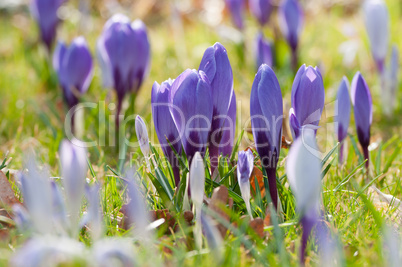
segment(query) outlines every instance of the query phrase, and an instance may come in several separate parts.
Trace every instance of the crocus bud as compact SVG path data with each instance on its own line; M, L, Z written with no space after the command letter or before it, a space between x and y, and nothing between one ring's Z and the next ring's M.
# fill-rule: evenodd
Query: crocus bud
M293 51L297 51L296 50L298 46L299 36L302 30L304 17L302 8L297 0L283 0L279 9L279 25L289 45Z
M74 237L78 230L73 228L77 226L79 219L81 203L85 192L86 176L88 167L87 166L86 151L83 144L79 140L74 140L71 142L67 140L63 140L60 146L60 152L59 150L61 168L61 172L63 180L64 190L66 194L66 207L71 221L70 230Z
M169 95L173 81L169 79L169 80L162 82L160 86L156 81L152 88L152 94L151 99L153 118L155 128L158 139L164 153L164 154L170 163L174 174L176 185L178 185L180 178L179 168L178 161L173 150L172 151L171 145L180 156L181 152L181 142L179 133L175 125L171 114L169 108Z
M244 26L243 19L243 15L245 4L244 5L244 0L225 0L225 2L230 12L232 19L233 23L238 29L242 30Z
M205 52L200 64L199 70L204 71L210 82L212 92L213 114L211 129L209 137L209 151L211 159L212 174L217 164L217 160L219 153L220 144L223 132L222 129L224 126L225 119L227 118L229 107L234 93L233 86L233 77L232 70L226 50L220 43L217 43L213 46L209 47Z
M260 156L262 165L267 172L271 197L275 208L277 208L277 204L276 169L281 147L282 133L283 104L281 90L276 76L272 69L267 65L264 64L260 66L252 86L250 101L250 110L252 131L257 151Z
M211 87L207 76L203 71L199 71L187 69L173 82L169 95L169 108L180 136L182 144L188 160L189 164L197 151L204 155L205 153L212 120L213 108L211 92Z
M320 199L321 183L321 164L318 147L315 140L315 132L311 129L303 128L300 136L294 142L289 152L286 167L288 181L295 196L297 209L301 215L301 222L303 226L303 230L301 252L301 262L304 263L305 249L311 231L318 221L318 208Z
M238 182L241 192L243 198L245 202L247 210L252 220L252 213L250 205L250 177L253 171L254 165L254 156L251 150L246 150L248 151L241 151L238 153L237 174Z
M99 38L97 44L97 50L101 65L103 74L105 87L112 87L116 90L120 105L126 93L131 92L136 93L139 89L148 71L150 60L150 47L146 27L141 20L137 20L131 23L128 17L120 14L116 14L107 21L104 27L102 34ZM120 112L121 105L118 109Z
M138 115L137 116L135 120L135 129L140 148L143 155L147 158L149 157L150 153L149 139L146 125L142 118Z
M363 10L366 28L370 42L371 50L373 56L376 62L378 70L383 73L384 67L384 62L387 54L389 42L389 19L387 6L383 0L366 0L363 5Z
M225 157L230 157L233 149L234 143L235 134L236 126L236 97L234 91L233 94L229 108L227 116L225 119L224 126L222 130L222 137L220 143L219 150L219 154L223 155Z
M362 147L366 161L367 159L366 166L368 169L369 162L368 164L369 156L368 148L370 141L370 128L372 121L372 100L370 91L368 86L366 82L360 72L357 72L354 77L351 86L351 97L352 103L354 107L354 115L358 139Z
M265 25L268 21L273 9L272 2L272 0L249 0L249 5L251 13L254 15L259 22L261 26Z
M307 67L303 64L298 71L292 86L291 99L292 110L290 118L290 126L296 138L298 137L297 132L300 132L300 129L296 129L295 126L303 127L309 125L313 126L312 128L316 128L314 126L318 126L324 107L325 96L325 92L323 84L323 80L320 71L316 68L310 67L312 66Z
M256 41L256 64L257 69L263 64L267 64L267 65L272 67L273 65L273 61L272 46L270 42L266 40L265 39L261 31L257 36Z
M346 137L350 121L350 115L351 107L349 91L348 86L349 88L349 83L346 77L343 78L338 90L337 99L335 109L335 119L337 123L337 132L338 142L340 142L339 162L342 163L343 161L343 141Z
M92 57L85 38L81 36L74 39L68 48L63 42L59 42L55 50L53 57L53 66L57 73L59 80L59 82L63 90L64 99L70 109L71 108L79 103L79 96L87 91L93 76L93 64Z
M199 249L202 247L202 243L201 220L201 212L203 200L205 189L205 169L203 159L200 153L196 152L193 160L190 167L190 189L192 201L194 205L196 218L195 235L196 243Z
M31 0L30 8L32 16L38 24L40 31L41 38L43 42L46 46L49 52L51 48L56 36L56 29L59 22L59 19L57 15L57 11L64 1L65 0Z

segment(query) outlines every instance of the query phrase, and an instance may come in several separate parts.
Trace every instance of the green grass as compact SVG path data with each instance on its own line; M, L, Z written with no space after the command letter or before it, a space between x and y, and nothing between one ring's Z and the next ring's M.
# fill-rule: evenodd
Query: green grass
M327 107L323 115L322 124L318 137L318 143L325 155L329 155L323 167L322 208L327 222L342 244L341 249L346 266L385 266L382 241L382 225L395 210L392 206L388 210L378 211L367 196L367 187L371 183L385 193L400 199L402 195L400 179L402 164L401 148L402 124L401 86L398 87L398 101L394 115L390 118L383 115L380 98L380 84L370 52L365 30L359 11L347 12L340 5L330 9L308 10L305 27L301 39L300 62L309 65L320 65L323 73ZM1 13L0 20L1 43L0 50L0 162L8 155L7 166L0 167L8 176L16 190L15 173L23 167L24 154L33 149L41 164L48 166L52 176L59 176L58 150L60 141L64 138L64 124L65 108L55 74L49 70L45 52L37 41L37 30L27 10L11 13ZM252 82L256 71L253 58L253 43L258 27L254 19L247 14L244 44L238 44L219 35L219 30L203 23L197 15L184 17L183 32L174 27L168 17L154 18L152 13L143 18L149 27L152 56L150 73L136 99L136 112L143 117L148 124L149 131L153 127L150 106L150 93L153 82L176 77L187 68L197 68L205 49L218 41L226 47L232 65L234 77L234 89L241 104L238 108L238 127L236 137L242 136L238 149L245 149L251 136L248 132L249 99ZM88 149L90 171L87 176L92 182L99 181L102 185L101 199L108 236L127 236L126 231L118 227L117 217L121 215L120 210L125 200L125 189L121 171L142 156L139 148L127 147L126 158L120 161L115 149L109 146L109 127L114 125L109 118L115 112L109 108L116 101L114 93L102 89L101 72L97 64L94 78L88 92L81 101L97 103L96 108L85 110L82 140L104 140L104 145L98 145ZM225 238L223 264L227 266L254 265L297 265L301 238L301 228L297 223L294 199L287 183L284 165L288 150L282 148L278 171L278 186L282 204L284 220L265 228L268 238L263 241L255 236L245 224L237 228L227 225L233 232ZM347 143L346 161L342 166L338 165L336 142L332 124L333 104L339 84L344 74L350 81L357 70L362 72L372 92L374 108L370 157L370 173L367 179L352 116ZM136 166L146 188L152 180L158 193L147 195L147 201L151 209L168 208L177 218L181 218L183 187L175 194L173 186L174 181L170 169L161 164L161 150L154 147L152 151L156 160L147 173L145 162ZM179 220L180 230L173 235L165 235L163 228L157 232L158 240L152 249L161 253L166 261L174 265L195 265L206 266L216 264L211 253L193 253L192 228ZM294 74L289 69L289 50L283 39L276 40L278 66L275 70L282 90L285 106L290 107L290 92ZM106 20L94 12L92 19L93 28L88 33L77 27L76 23L68 20L59 27L59 36L67 41L80 34L85 34L94 55L96 41ZM247 212L236 182L234 165L220 168L221 183L227 186L234 201L233 208L230 212L232 221L239 222L239 217ZM391 43L397 44L402 50L402 36L399 31L402 24L402 6L399 0L389 0ZM12 228L9 238L0 242L0 266L6 265L14 249L22 245L25 238ZM359 46L355 59L351 65L345 67L338 46L350 39L357 41ZM267 198L257 197L252 202L253 215L266 216ZM318 251L314 242L309 242L307 265L319 265ZM210 180L207 172L206 195L210 197L213 189L220 184ZM89 246L91 242L87 232L81 231L80 240ZM354 37L347 37L343 32L344 27L354 28ZM127 134L133 142L136 138L133 127ZM105 121L99 121L100 111L105 111ZM265 28L266 36L273 36L271 29ZM151 144L158 144L154 134L151 138ZM173 254L164 253L162 248L169 248ZM222 23L230 26L230 20L226 17ZM209 215L220 221L216 214Z

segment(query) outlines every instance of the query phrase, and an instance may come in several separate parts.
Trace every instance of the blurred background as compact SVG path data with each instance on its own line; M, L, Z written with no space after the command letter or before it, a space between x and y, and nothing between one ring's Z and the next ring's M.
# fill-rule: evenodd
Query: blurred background
M116 100L113 92L102 88L101 73L96 57L96 42L107 19L116 13L122 13L134 20L138 18L144 21L148 28L151 47L151 65L149 75L145 81L136 100L136 112L146 119L148 129L153 128L151 121L150 94L153 81L161 82L169 78L175 78L187 68L197 69L206 48L219 41L226 47L234 74L234 88L238 101L238 124L236 138L243 128L247 131L249 112L249 99L252 83L257 70L255 60L255 37L261 29L266 38L272 41L275 47L274 70L278 77L284 99L285 117L290 107L290 92L295 73L290 66L290 50L279 29L277 13L273 12L267 25L262 29L245 4L243 31L234 26L224 0L163 0L123 1L107 0L103 1L69 0L59 9L58 15L62 22L58 27L57 38L68 43L77 36L82 35L87 39L95 62L94 78L87 94L83 95L83 102L93 102L98 104L98 108L86 110L82 117L84 125L80 138L87 141L100 139L108 135L108 121L102 126L98 119L99 107L103 105L107 116L114 114L113 104ZM0 159L7 155L20 155L29 147L33 147L40 158L51 166L57 166L56 154L60 140L64 137L64 118L66 111L56 77L45 48L39 43L37 26L30 14L27 0L0 0ZM402 135L401 119L402 113L400 100L402 96L398 85L396 110L392 116L384 116L379 98L381 93L380 80L371 54L361 9L362 0L307 0L300 1L306 14L299 47L299 64L317 66L322 72L328 105L323 115L322 125L326 125L320 133L319 143L324 151L334 146L336 140L331 123L333 119L334 102L340 81L344 75L351 81L356 71L361 71L367 81L373 95L374 111L372 138L374 144L388 139L397 134ZM390 44L395 44L402 50L402 36L399 31L402 24L402 2L398 0L387 0L390 20ZM106 170L105 163L114 166L118 158L105 147L98 146L89 149L91 160L99 173ZM22 156L12 159L11 169L21 169ZM350 132L355 135L352 116ZM274 9L278 8L281 1L274 1ZM157 142L156 136L152 136L152 142ZM249 144L244 140L243 148Z

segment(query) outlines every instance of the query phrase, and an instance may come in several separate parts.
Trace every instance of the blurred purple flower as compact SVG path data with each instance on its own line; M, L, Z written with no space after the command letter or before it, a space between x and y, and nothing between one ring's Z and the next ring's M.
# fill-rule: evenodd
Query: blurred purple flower
M85 93L88 89L93 76L93 64L92 57L85 38L81 36L74 39L68 48L63 42L59 42L55 50L53 57L53 66L57 73L61 87L62 87L65 101L70 109L71 108L78 104L80 95Z
M241 194L245 202L247 210L252 220L252 213L250 205L250 180L249 180L254 168L254 156L251 150L247 150L245 151L240 151L238 154L237 173L238 183L240 188Z
M256 43L256 64L257 70L262 64L266 64L271 67L273 66L273 61L272 44L264 38L263 33L261 32L257 34Z
M292 86L291 99L292 110L290 112L290 125L294 139L298 137L300 132L300 128L305 126L317 129L324 108L325 94L322 77L320 72L317 68L309 67L302 65L298 71Z
M350 100L349 89L349 83L346 77L343 77L342 81L339 87L337 95L337 99L335 109L335 120L337 123L337 132L338 142L340 143L339 156L339 162L342 163L343 161L343 148L344 146L343 141L347 136L348 129L350 121L351 104Z
M254 15L259 22L261 26L263 26L268 22L273 9L272 0L249 0L249 5L251 13Z
M56 29L59 22L59 19L57 15L58 10L65 0L31 0L30 5L30 10L33 17L38 24L40 31L41 38L43 42L46 46L48 51L50 52L51 48L56 36Z
M389 19L388 10L386 5L384 1L380 0L366 0L363 5L363 10L367 33L370 41L371 51L377 65L377 68L381 74L384 70L384 62L387 54L389 42Z
M222 259L223 245L224 245L223 240L214 220L212 220L209 216L202 212L201 217L201 222L203 231L208 243L208 245L213 255L215 260L217 261L218 265Z
M281 5L279 9L279 23L281 30L292 50L294 51L297 49L298 45L299 36L301 32L303 24L304 17L302 8L297 0L283 0Z
M181 155L181 151L182 147L179 133L175 125L171 114L169 110L169 95L173 81L174 80L169 79L169 80L162 82L160 86L156 81L152 88L152 94L151 99L153 119L156 132L158 139L163 151L165 156L168 160L172 167L173 173L175 178L176 186L178 186L180 179L180 170L177 157L171 147L172 146L177 153L177 155Z
M87 163L85 146L80 141L76 140L71 141L67 140L63 140L60 146L60 151L59 151L61 167L61 172L63 179L64 190L66 195L66 205L70 221L69 228L72 236L76 236L78 230L77 226L79 222L80 210L83 196L85 192L86 176L88 168Z
M218 164L217 160L219 155L220 142L222 137L224 124L227 119L229 108L234 94L233 85L233 77L232 70L226 49L219 43L215 43L212 47L207 48L201 61L199 68L199 70L204 72L208 78L211 86L213 110L213 116L209 138L209 152L211 160L211 172L213 173Z
M351 86L351 97L352 103L354 107L354 115L358 139L362 147L364 154L365 159L367 160L366 166L368 169L369 163L369 153L368 148L370 141L370 128L372 121L372 100L370 91L368 85L363 77L360 72L357 72L354 77Z
M234 24L238 29L242 30L244 26L243 19L243 14L245 6L244 0L225 0L225 2L229 10Z
M301 131L301 135L295 140L289 152L286 167L286 171L289 183L296 200L297 211L301 214L301 219L300 221L303 227L301 254L301 263L304 263L306 245L312 229L318 223L321 186L321 162L319 156L317 155L319 151L315 139L315 134L312 129L304 128Z
M107 21L105 25L102 33L97 42L97 50L102 71L104 87L112 87L116 90L119 103L118 110L118 114L120 113L122 102L125 95L130 92L137 93L140 88L149 68L150 62L150 46L146 27L142 21L138 20L131 23L128 17L120 14L116 14Z
M276 182L276 169L281 147L282 135L283 103L281 91L277 78L273 70L267 65L264 64L260 66L252 86L250 101L250 110L252 130L257 151L260 156L262 165L267 172L271 197L275 208L277 208L277 204L278 198Z
M213 105L211 93L211 87L207 76L203 71L199 71L187 69L187 70L177 77L173 83L169 95L169 108L180 136L183 147L190 165L192 159L197 151L204 155L208 141L209 131L210 133L213 110Z

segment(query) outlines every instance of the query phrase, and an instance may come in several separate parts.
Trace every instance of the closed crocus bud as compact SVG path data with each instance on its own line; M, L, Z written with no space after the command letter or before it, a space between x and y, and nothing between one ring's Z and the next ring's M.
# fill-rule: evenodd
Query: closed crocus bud
M249 5L251 13L254 15L259 22L261 26L265 25L269 20L269 18L273 9L272 2L272 0L249 0Z
M40 30L41 38L43 42L46 46L49 52L54 41L56 36L56 29L59 22L59 19L57 15L57 11L64 1L65 0L31 0L30 9L32 15L38 24Z
M200 64L199 70L204 71L209 80L211 86L213 109L213 116L210 135L209 137L210 141L209 148L211 160L214 163L219 155L220 142L223 134L222 129L224 127L224 123L227 116L231 101L234 93L233 86L233 77L232 70L226 50L220 43L217 43L213 46L209 47L205 52ZM217 166L211 162L213 168Z
M234 24L238 29L242 30L244 26L243 19L243 15L245 4L244 5L244 0L225 0L225 2L230 12L231 17Z
M363 5L363 10L366 28L370 42L371 50L373 56L376 62L378 70L383 73L384 67L384 62L387 54L389 41L389 19L387 6L383 0L366 0Z
M152 88L152 94L151 99L153 120L156 132L159 142L166 157L171 164L175 179L176 185L180 182L180 170L179 166L178 161L174 152L171 147L172 146L179 156L181 153L181 142L179 133L175 125L171 114L169 108L169 95L173 81L169 79L169 80L162 82L160 86L156 81Z
M137 116L135 120L135 128L137 139L139 143L140 149L146 160L148 166L149 168L149 158L150 152L149 139L146 125L142 118L138 115Z
M131 24L129 18L120 14L116 14L107 21L105 25L102 33L97 42L97 50L103 75L105 87L112 87L116 90L119 102L118 113L120 113L122 101L125 95L130 91L136 93L139 89L147 73L150 61L150 46L145 25L138 19Z
M271 199L276 209L278 198L276 182L276 169L281 147L282 133L283 104L281 90L276 76L272 69L267 65L263 64L259 69L253 83L251 92L250 105L251 124L254 139L257 151L260 156L262 164L266 171L268 176Z
M261 32L257 34L256 43L256 64L257 69L263 64L267 64L267 65L272 67L273 65L273 60L272 47L270 42L266 40L265 39L262 33Z
M248 151L240 151L238 154L237 173L238 183L240 187L241 193L246 205L247 210L252 220L252 213L250 205L250 177L253 171L254 165L254 156L251 150L246 150Z
M283 0L281 5L279 9L279 25L283 34L292 50L292 66L294 70L297 68L297 60L298 62L297 54L297 50L299 41L299 37L302 30L304 18L303 12L302 8L297 0Z
M67 140L63 140L60 146L60 151L59 151L61 167L61 172L63 180L64 190L66 194L66 206L70 219L70 229L72 236L76 235L78 230L77 226L79 219L81 205L85 190L87 168L86 149L84 148L84 144L77 140L71 142Z
M199 152L196 152L194 158L191 163L190 170L190 186L191 198L195 209L196 223L194 231L195 231L194 235L195 237L196 243L199 249L201 249L202 245L201 217L201 213L203 200L205 189L205 168L202 156Z
M169 108L180 136L182 144L188 160L189 164L197 151L204 155L205 153L212 120L213 108L211 92L211 87L207 76L203 71L199 71L187 69L187 70L177 77L173 83L169 95Z
M337 99L335 109L335 119L337 123L337 132L338 142L340 142L339 162L342 163L343 161L343 140L346 138L350 121L350 116L351 106L349 92L349 83L346 77L343 78L338 90Z
M325 94L322 77L320 71L316 68L310 67L312 66L307 67L303 64L298 71L292 86L291 98L292 112L291 110L290 123L291 129L297 139L298 135L297 133L301 130L295 128L298 124L300 128L306 126L310 128L317 128L324 108Z
M362 147L364 154L365 159L367 160L366 166L368 169L369 163L369 155L368 148L370 141L370 128L372 121L372 100L370 91L368 86L366 82L360 72L357 72L354 77L351 86L351 97L352 103L354 107L354 115L358 139Z
M57 73L58 74L59 82L62 88L65 101L70 108L78 104L80 95L85 93L88 89L93 76L93 63L91 54L86 41L84 37L77 37L72 41L71 45L67 47L63 42L59 42L55 50L53 57L53 66Z
M320 198L321 184L321 162L319 156L319 151L315 139L315 132L311 129L303 128L301 134L292 145L289 152L286 167L288 181L295 196L296 204L298 212L301 214L301 223L303 227L301 254L301 262L304 263L305 251L306 245L311 231L318 221L318 210Z
M236 97L234 92L233 94L226 119L225 119L222 136L220 143L219 150L219 154L223 156L228 158L231 156L234 144L235 133L236 127Z

